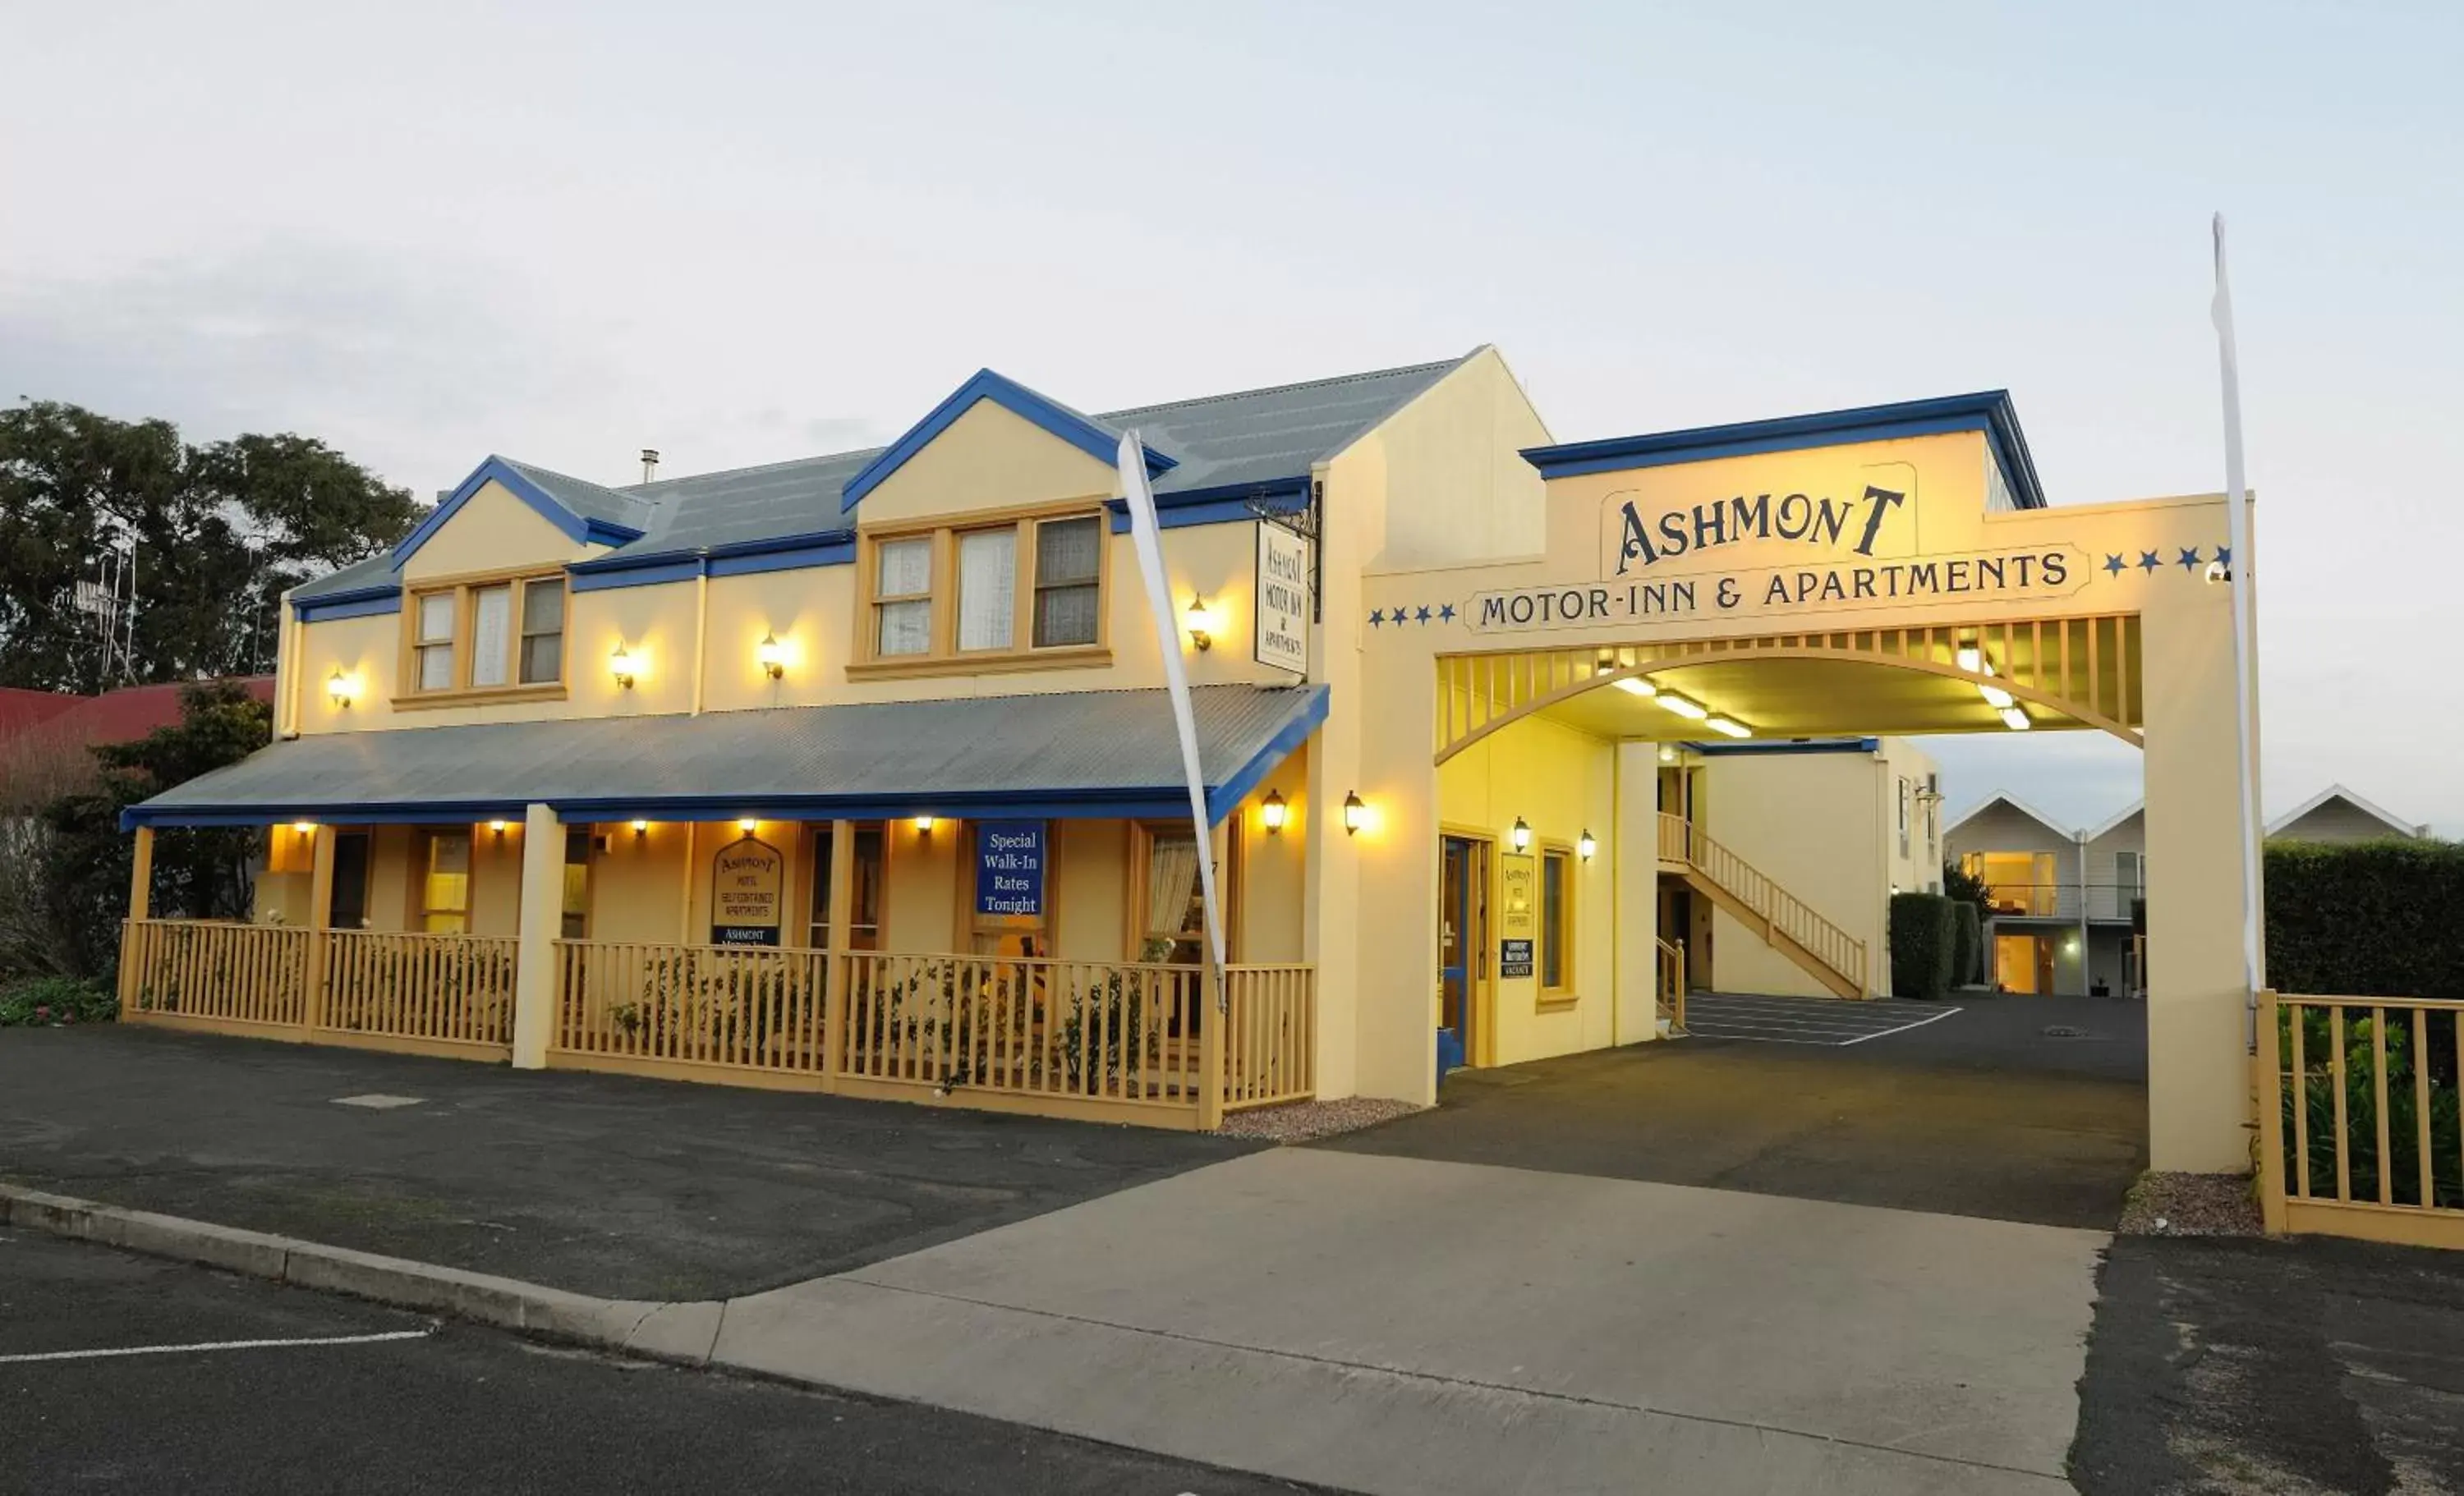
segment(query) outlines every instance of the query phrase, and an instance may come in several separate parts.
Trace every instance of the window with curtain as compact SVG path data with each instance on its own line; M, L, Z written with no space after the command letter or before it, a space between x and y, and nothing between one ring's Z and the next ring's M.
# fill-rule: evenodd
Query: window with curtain
M474 688L501 687L508 683L509 650L514 589L509 583L475 588L473 598L473 619L471 684Z
M1190 829L1153 831L1147 838L1148 858L1140 959L1145 961L1178 964L1202 964L1205 958L1202 887L1199 877L1199 847Z
M1036 527L1033 633L1034 648L1086 646L1097 643L1103 521L1098 516L1040 522Z
M453 639L457 596L451 591L422 594L417 602L415 641L418 691L445 691L456 685Z
M1015 526L964 532L957 539L958 585L957 615L957 649L962 651L1005 650L1012 647L1016 605L1017 531Z
M874 581L875 653L883 658L930 654L933 642L931 592L933 539L927 536L882 541L876 549L876 573Z
M442 581L413 594L407 617L407 697L528 690L531 695L552 694L561 683L565 602L563 574L551 572L534 576L484 576L458 583Z
M586 939L590 898L590 868L594 829L589 826L577 826L566 830L564 847L561 933L562 939L575 940Z
M554 683L561 680L563 650L565 590L561 578L527 581L521 591L522 624L518 680L523 684Z
M868 822L853 826L853 859L848 950L859 952L877 951L880 947L885 848L883 823ZM812 827L815 851L811 908L808 919L808 944L815 949L828 949L829 891L835 875L833 829L828 823L818 823Z
M1566 849L1546 848L1541 858L1539 977L1544 992L1561 993L1570 989L1573 954L1573 856Z
M423 833L420 894L422 930L431 934L468 934L472 892L472 834L467 830L433 830Z

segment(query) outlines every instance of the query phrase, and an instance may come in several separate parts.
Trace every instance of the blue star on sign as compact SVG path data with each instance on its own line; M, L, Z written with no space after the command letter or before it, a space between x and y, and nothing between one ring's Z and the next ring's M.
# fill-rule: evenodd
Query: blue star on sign
M2232 563L2232 552L2229 546L2220 545L2215 548L2215 561L2221 565L2230 567Z
M1415 621L1422 625L1428 624L1432 617L1432 610L1426 605L1419 605L1416 610Z
M2180 549L2179 564L2187 571L2195 572L2201 564L2201 553L2196 547Z
M1455 617L1457 611L1450 603L1441 605L1439 615L1441 622L1451 623Z
M2162 564L2155 551L2143 551L2141 560L2137 564L2145 572L2151 573Z
M2109 554L2103 568L2111 575L2118 576L2120 572L2125 569L2125 564L2119 555Z
M1380 627L1385 621L1384 609L1374 609L1370 615L1368 621L1373 627Z

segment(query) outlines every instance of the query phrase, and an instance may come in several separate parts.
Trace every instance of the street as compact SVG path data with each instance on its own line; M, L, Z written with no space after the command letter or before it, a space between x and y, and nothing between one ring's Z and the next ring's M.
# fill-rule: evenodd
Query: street
M0 1397L11 1411L0 1447L0 1492L435 1492L694 1491L1116 1493L1120 1496L1245 1496L1308 1488L958 1414L566 1351L488 1331L78 1243L0 1229Z

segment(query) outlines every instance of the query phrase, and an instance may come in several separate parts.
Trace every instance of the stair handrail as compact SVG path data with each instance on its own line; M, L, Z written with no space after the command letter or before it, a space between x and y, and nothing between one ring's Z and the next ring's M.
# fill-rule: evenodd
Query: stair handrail
M1760 918L1863 991L1867 990L1867 946L1683 816L1660 812L1661 859L1689 865L1754 913Z

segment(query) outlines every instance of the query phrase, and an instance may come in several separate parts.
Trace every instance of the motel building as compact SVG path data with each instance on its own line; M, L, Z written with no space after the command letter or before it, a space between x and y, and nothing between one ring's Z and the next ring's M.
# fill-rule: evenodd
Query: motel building
M1556 443L1496 350L1445 362L1089 415L988 370L969 379L887 448L612 488L491 456L393 551L296 589L287 603L270 748L131 809L140 869L121 963L123 1010L135 1022L417 1052L1185 1127L1300 1096L1434 1099L1440 1071L1661 1040L1687 982L1833 1000L1886 992L1888 894L1939 880L1939 784L1903 735L2098 730L2145 753L2151 1146L2158 1169L2246 1169L2251 1102L2236 789L2228 505L2216 495L2048 507L2007 396L1963 396L1573 444ZM267 826L257 921L216 926L148 917L151 840L191 825ZM1133 432L1156 501L1177 649L1191 682L1208 826L1198 835L1115 459ZM1201 938L1200 863L1219 873L1230 940L1219 985Z

